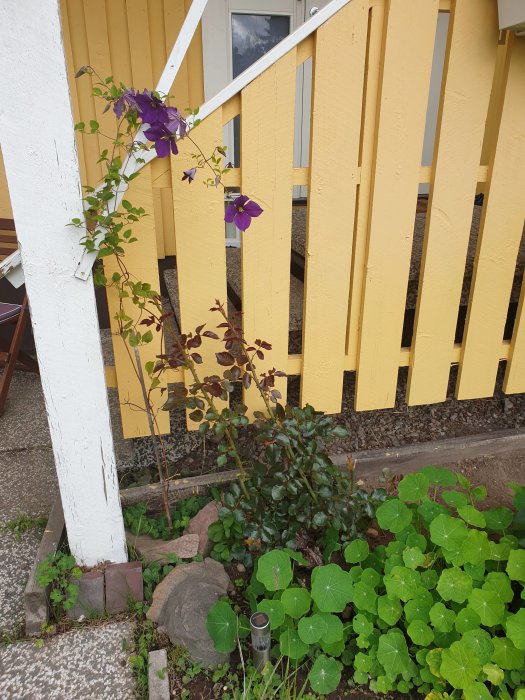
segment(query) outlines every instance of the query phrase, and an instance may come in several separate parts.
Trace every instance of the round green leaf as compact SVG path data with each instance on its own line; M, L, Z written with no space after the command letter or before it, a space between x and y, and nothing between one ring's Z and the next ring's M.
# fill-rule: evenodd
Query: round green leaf
M425 523L428 527L433 520L439 515L445 514L449 514L450 512L446 507L433 501L429 499L430 500L424 500L422 504L417 507L417 512L423 519Z
M312 598L320 610L324 612L342 612L352 598L352 582L349 574L336 564L330 564L314 568L312 575L312 585L311 592Z
M503 603L499 600L495 592L490 590L474 589L468 599L468 607L476 612L479 616L483 625L490 627L499 624L503 622L505 608Z
M430 481L427 476L421 472L406 475L398 484L398 493L400 501L420 501L427 495Z
M462 603L468 598L472 591L472 578L462 570L456 567L451 567L442 571L437 586L437 590L443 600L447 601L451 600L457 603Z
M468 504L468 499L466 495L460 492L453 490L448 491L443 491L442 498L447 504L457 508Z
M342 621L335 615L328 613L319 613L325 624L325 630L321 638L323 643L328 644L333 644L342 640L343 638L344 629Z
M340 682L341 678L342 664L335 659L320 654L315 661L308 675L308 679L314 692L326 695L336 690Z
M417 595L420 582L419 573L406 567L399 566L395 566L389 574L384 576L384 582L387 594L390 597L398 598L405 602L413 598Z
M414 620L407 626L407 632L414 643L419 646L424 646L426 647L431 644L434 638L433 632L427 624L420 620Z
M456 617L455 623L454 625L456 630L461 634L471 630L479 629L481 622L479 615L475 611L468 607L466 607L459 611Z
M491 660L501 668L505 670L522 669L524 661L524 652L516 648L510 639L506 638L496 637L492 639L494 647L494 651L492 655Z
M352 623L354 631L359 635L360 634L367 636L370 635L374 628L372 622L364 615L360 613L354 616Z
M421 583L426 589L430 590L434 588L437 584L439 577L437 572L433 569L429 569L421 572Z
M487 676L487 680L494 685L498 685L504 680L505 674L501 668L495 664L488 663L483 666L483 673Z
M270 622L270 628L274 630L280 627L284 623L285 617L285 612L282 604L280 600L273 599L273 600L264 599L257 604L257 611L263 612L268 615Z
M298 627L298 633L301 640L306 644L313 644L319 642L325 633L327 628L327 625L322 615L316 613L308 617L304 617L299 620Z
M501 507L496 507L483 512L484 514L486 522L486 526L488 530L497 531L503 531L509 528L513 518L513 513L509 508Z
M368 673L372 668L374 663L374 659L368 654L362 652L358 652L355 656L353 664L355 668L359 670Z
M322 651L329 656L333 657L337 657L341 656L344 651L345 647L345 643L343 639L336 642L328 644L322 640L320 644Z
M491 636L485 630L479 629L473 629L465 632L462 637L466 647L472 650L481 664L485 664L489 662L494 651L494 647Z
M514 595L509 577L503 572L489 572L482 587L485 590L491 590L495 592L501 602L506 603L512 602Z
M382 580L380 575L375 569L369 568L364 569L360 578L361 583L363 583L375 589L379 584Z
M408 547L402 552L403 560L405 564L408 568L415 569L424 564L426 557L424 553L420 549L416 547Z
M440 602L436 602L431 608L429 612L430 620L434 628L444 633L449 632L453 629L455 617L455 613Z
M465 688L463 694L464 700L493 700L493 697L490 692L487 688L484 683L474 683L467 688Z
M293 660L298 660L304 657L308 652L308 645L301 640L298 633L295 629L289 628L282 633L279 638L280 650L281 655L286 656Z
M355 607L356 607L360 610L364 610L375 614L377 609L377 594L373 588L362 582L359 582L353 586L352 601Z
M465 689L472 685L476 680L481 670L481 664L474 653L468 649L465 643L461 641L457 641L452 644L449 649L442 649L442 661L440 669L441 674L455 689Z
M344 558L347 563L358 563L364 561L368 557L369 553L369 547L367 542L363 540L354 540L347 545L344 551Z
M516 614L507 616L505 624L507 635L517 649L525 651L525 608L521 608Z
M292 570L290 556L282 550L273 550L262 555L258 560L257 580L263 584L268 591L274 591L286 589L292 579Z
M385 596L380 596L377 601L377 611L379 618L383 620L388 624L392 626L395 625L401 616L402 612L402 608L398 599Z
M410 525L412 518L412 511L403 503L398 499L392 499L382 503L376 511L376 518L380 527L396 534L400 532Z
M448 487L455 486L457 482L456 474L447 468L439 467L427 466L420 471L427 476L430 484L442 487Z
M484 528L486 524L485 515L474 507L470 505L465 505L457 508L458 513L462 519L466 521L467 523L476 527Z
M463 541L461 548L462 561L475 565L479 565L484 564L486 560L490 559L491 555L491 549L487 534L485 531L473 530L469 530L467 537Z
M383 667L388 677L393 678L403 673L408 665L410 660L408 650L404 636L399 630L390 630L379 638L377 653L377 658Z
M311 600L309 592L304 588L288 588L281 594L281 600L285 613L295 619L302 617L309 611Z
M467 528L464 522L457 518L447 515L442 514L437 516L430 525L430 529L431 541L435 544L449 550L456 550L460 548L463 541L467 535Z
M209 634L214 643L216 650L222 653L230 653L236 647L237 633L237 616L228 602L224 601L219 601L210 608L207 617L206 626Z
M429 621L429 612L432 606L432 597L429 593L428 595L419 595L405 604L404 608L405 618L407 622L411 622L415 620L419 620L425 622L425 623Z
M511 580L515 580L525 582L525 550L522 549L518 550L512 550L509 555L506 570Z

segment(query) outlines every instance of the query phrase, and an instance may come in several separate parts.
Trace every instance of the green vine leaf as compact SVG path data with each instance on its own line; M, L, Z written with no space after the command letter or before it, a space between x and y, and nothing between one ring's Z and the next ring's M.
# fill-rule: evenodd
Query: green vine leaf
M474 683L468 687L464 689L463 695L465 700L492 700L493 697L490 692L487 688L484 683Z
M279 639L280 651L281 654L288 657L293 660L298 660L304 657L308 652L308 645L301 640L297 631L291 628L286 630L281 634Z
M285 613L283 605L280 600L274 599L264 599L257 604L257 611L263 612L268 615L270 622L271 631L277 629L285 622Z
M354 540L348 544L344 551L344 558L347 563L358 563L364 561L368 557L369 553L369 547L367 542L363 540Z
M490 627L502 623L504 618L504 605L500 601L494 591L488 590L474 589L468 599L468 607L476 612L479 616L483 625Z
M521 608L516 614L508 616L505 622L505 626L508 638L509 638L517 649L525 651L525 608Z
M457 518L443 514L437 516L430 525L430 534L432 542L437 545L449 550L459 550L463 541L467 535L467 528L464 522Z
M523 651L517 649L509 638L496 637L491 640L494 646L494 651L492 655L491 660L501 668L505 670L522 670L525 655Z
M470 648L482 664L488 663L491 659L494 649L493 642L489 633L484 630L478 629L474 629L468 631L463 634L462 639L467 647Z
M474 507L470 505L464 505L457 508L458 513L463 520L467 523L476 527L483 528L486 526L486 522L485 517L482 512L481 512Z
M424 622L420 620L414 620L407 626L407 632L409 636L416 645L427 647L434 641L434 635L430 627Z
M462 570L456 567L448 568L443 570L438 581L437 590L443 600L448 601L452 600L457 603L462 603L467 600L472 591L472 578Z
M525 582L525 550L512 550L509 555L506 570L510 579L522 582Z
M402 613L402 608L399 599L387 596L380 596L377 601L377 610L379 618L391 626L394 626L400 618Z
M442 602L437 602L430 608L429 614L430 620L433 627L438 630L445 633L449 632L453 629L456 616L453 610L448 609Z
M457 485L457 477L455 473L447 468L439 467L427 466L420 471L427 476L430 484L441 487L451 487Z

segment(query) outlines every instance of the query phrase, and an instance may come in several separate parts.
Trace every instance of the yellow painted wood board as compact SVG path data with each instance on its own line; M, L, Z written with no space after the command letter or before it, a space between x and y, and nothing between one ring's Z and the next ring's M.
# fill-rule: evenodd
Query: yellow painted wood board
M67 0L67 15L71 45L71 60L73 64L73 73L83 66L90 64L90 55L87 37L84 6L83 0ZM101 165L97 163L99 155L98 139L90 134L82 136L84 157L86 184L97 186L100 181L102 173ZM92 82L88 76L82 76L75 80L72 87L76 86L77 95L80 118L89 128L89 120L96 120L96 114L92 89Z
M370 10L366 67L363 99L364 103L361 136L360 159L360 182L357 192L357 206L352 254L352 262L350 296L348 303L347 344L347 353L354 370L357 366L357 357L364 281L372 179L373 173L373 158L377 127L377 109L380 85L380 75L385 17L385 7L383 2Z
M315 40L312 115L310 145L310 175L308 197L303 323L303 367L300 405L309 404L320 410L330 413L340 413L346 352L346 337L351 265L361 126L361 109L369 12L367 0L354 0L317 31ZM334 177L342 162L345 169L345 177Z
M164 251L166 256L172 256L176 255L176 243L174 217L174 213L173 196L171 186L160 188L161 201L163 218L164 244Z
M9 194L8 186L6 176L1 150L0 151L0 218L12 219L13 217Z
M264 210L261 216L253 220L250 228L242 234L242 300L244 331L249 342L259 338L272 344L273 348L257 366L259 373L274 368L281 370L286 367L288 355L292 197L295 87L296 83L296 55L293 49L242 91L241 144L242 193L256 199ZM245 393L244 401L250 412L264 409L264 403L253 388ZM281 392L282 402L286 402L286 378L276 381L276 388Z
M187 138L179 142L179 154L172 157L173 189L173 203L177 234L177 263L181 324L182 332L194 331L197 326L204 324L213 331L222 320L218 314L210 311L217 298L227 305L225 232L224 217L224 194L222 188L208 188L201 182L208 175L202 171L191 185L181 179L182 170L192 167L195 147ZM207 117L194 131L194 137L205 154L210 154L222 140L222 119L220 109ZM221 373L214 354L224 349L217 340L204 338L202 346L196 350L202 357L202 364L198 365L198 373L201 379L210 375ZM185 378L187 385L193 383L193 379L187 371ZM188 419L188 428L195 429L197 424ZM224 404L217 400L217 405L222 408Z
M453 349L471 226L481 153L498 43L497 6L490 0L464 0L455 4L450 20L443 93L438 120L433 173L427 212L408 385L408 401L409 405L441 402L446 400L450 371L451 354Z
M114 317L119 308L119 302L115 287L110 287L107 291L115 364L124 438L137 437L150 435L146 412L137 408L143 406L142 391L137 377L133 352L121 337L117 335L118 327ZM143 178L144 171L150 166L146 166L141 176L132 181L126 196L135 206L142 206L150 215L134 225L133 230L139 241L125 246L125 264L135 280L150 283L153 289L159 291L159 281L155 231L153 223L153 194L148 178ZM139 347L142 367L163 352L160 334L151 329L154 335L153 342ZM166 399L160 396L160 387L152 397L158 427L162 433L169 433L169 413L158 410ZM105 271L108 278L119 269L111 256L105 259ZM140 318L140 312L129 300L125 300L125 311L131 317L136 319Z
M504 103L494 157L489 169L489 178L486 189L475 260L457 389L458 398L474 398L493 395L499 361L499 349L502 342L518 252L525 220L525 83L525 43L516 39L511 49ZM519 355L513 347L513 359Z
M381 89L371 206L356 389L356 410L364 410L393 407L395 403L399 354L407 288L425 123L438 10L438 0L396 0L388 3L381 80Z
M106 4L107 28L109 40L112 72L114 80L119 84L121 82L128 87L132 87L132 81L130 43L126 5L126 0L109 0Z

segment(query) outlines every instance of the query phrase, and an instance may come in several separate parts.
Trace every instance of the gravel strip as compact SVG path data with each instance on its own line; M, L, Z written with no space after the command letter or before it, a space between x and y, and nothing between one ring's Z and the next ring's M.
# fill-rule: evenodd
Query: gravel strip
M50 639L39 649L33 641L18 642L0 649L0 697L4 700L63 700L67 699L84 700L131 700L136 695L136 686L128 659L129 652L123 652L123 640L132 640L132 624L126 621L97 627L85 627Z

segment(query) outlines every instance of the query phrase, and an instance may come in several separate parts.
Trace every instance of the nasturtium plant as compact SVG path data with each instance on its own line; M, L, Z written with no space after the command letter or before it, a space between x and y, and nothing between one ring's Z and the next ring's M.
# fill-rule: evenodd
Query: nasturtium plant
M400 498L389 496L377 510L377 522L388 534L388 543L372 549L363 539L356 539L332 551L340 551L337 561L315 567L305 572L305 561L295 561L296 552L274 550L256 560L256 585L251 584L249 599L252 610L265 611L270 617L275 654L287 656L290 664L308 664L308 679L313 692L326 695L338 687L343 666L347 666L353 683L368 685L375 693L421 694L427 700L524 700L522 690L525 685L525 552L520 520L503 508L482 509L486 490L472 486L464 476L439 467L429 467L400 481ZM513 485L515 506L525 511L525 490ZM442 491L446 491L447 506L443 506Z

